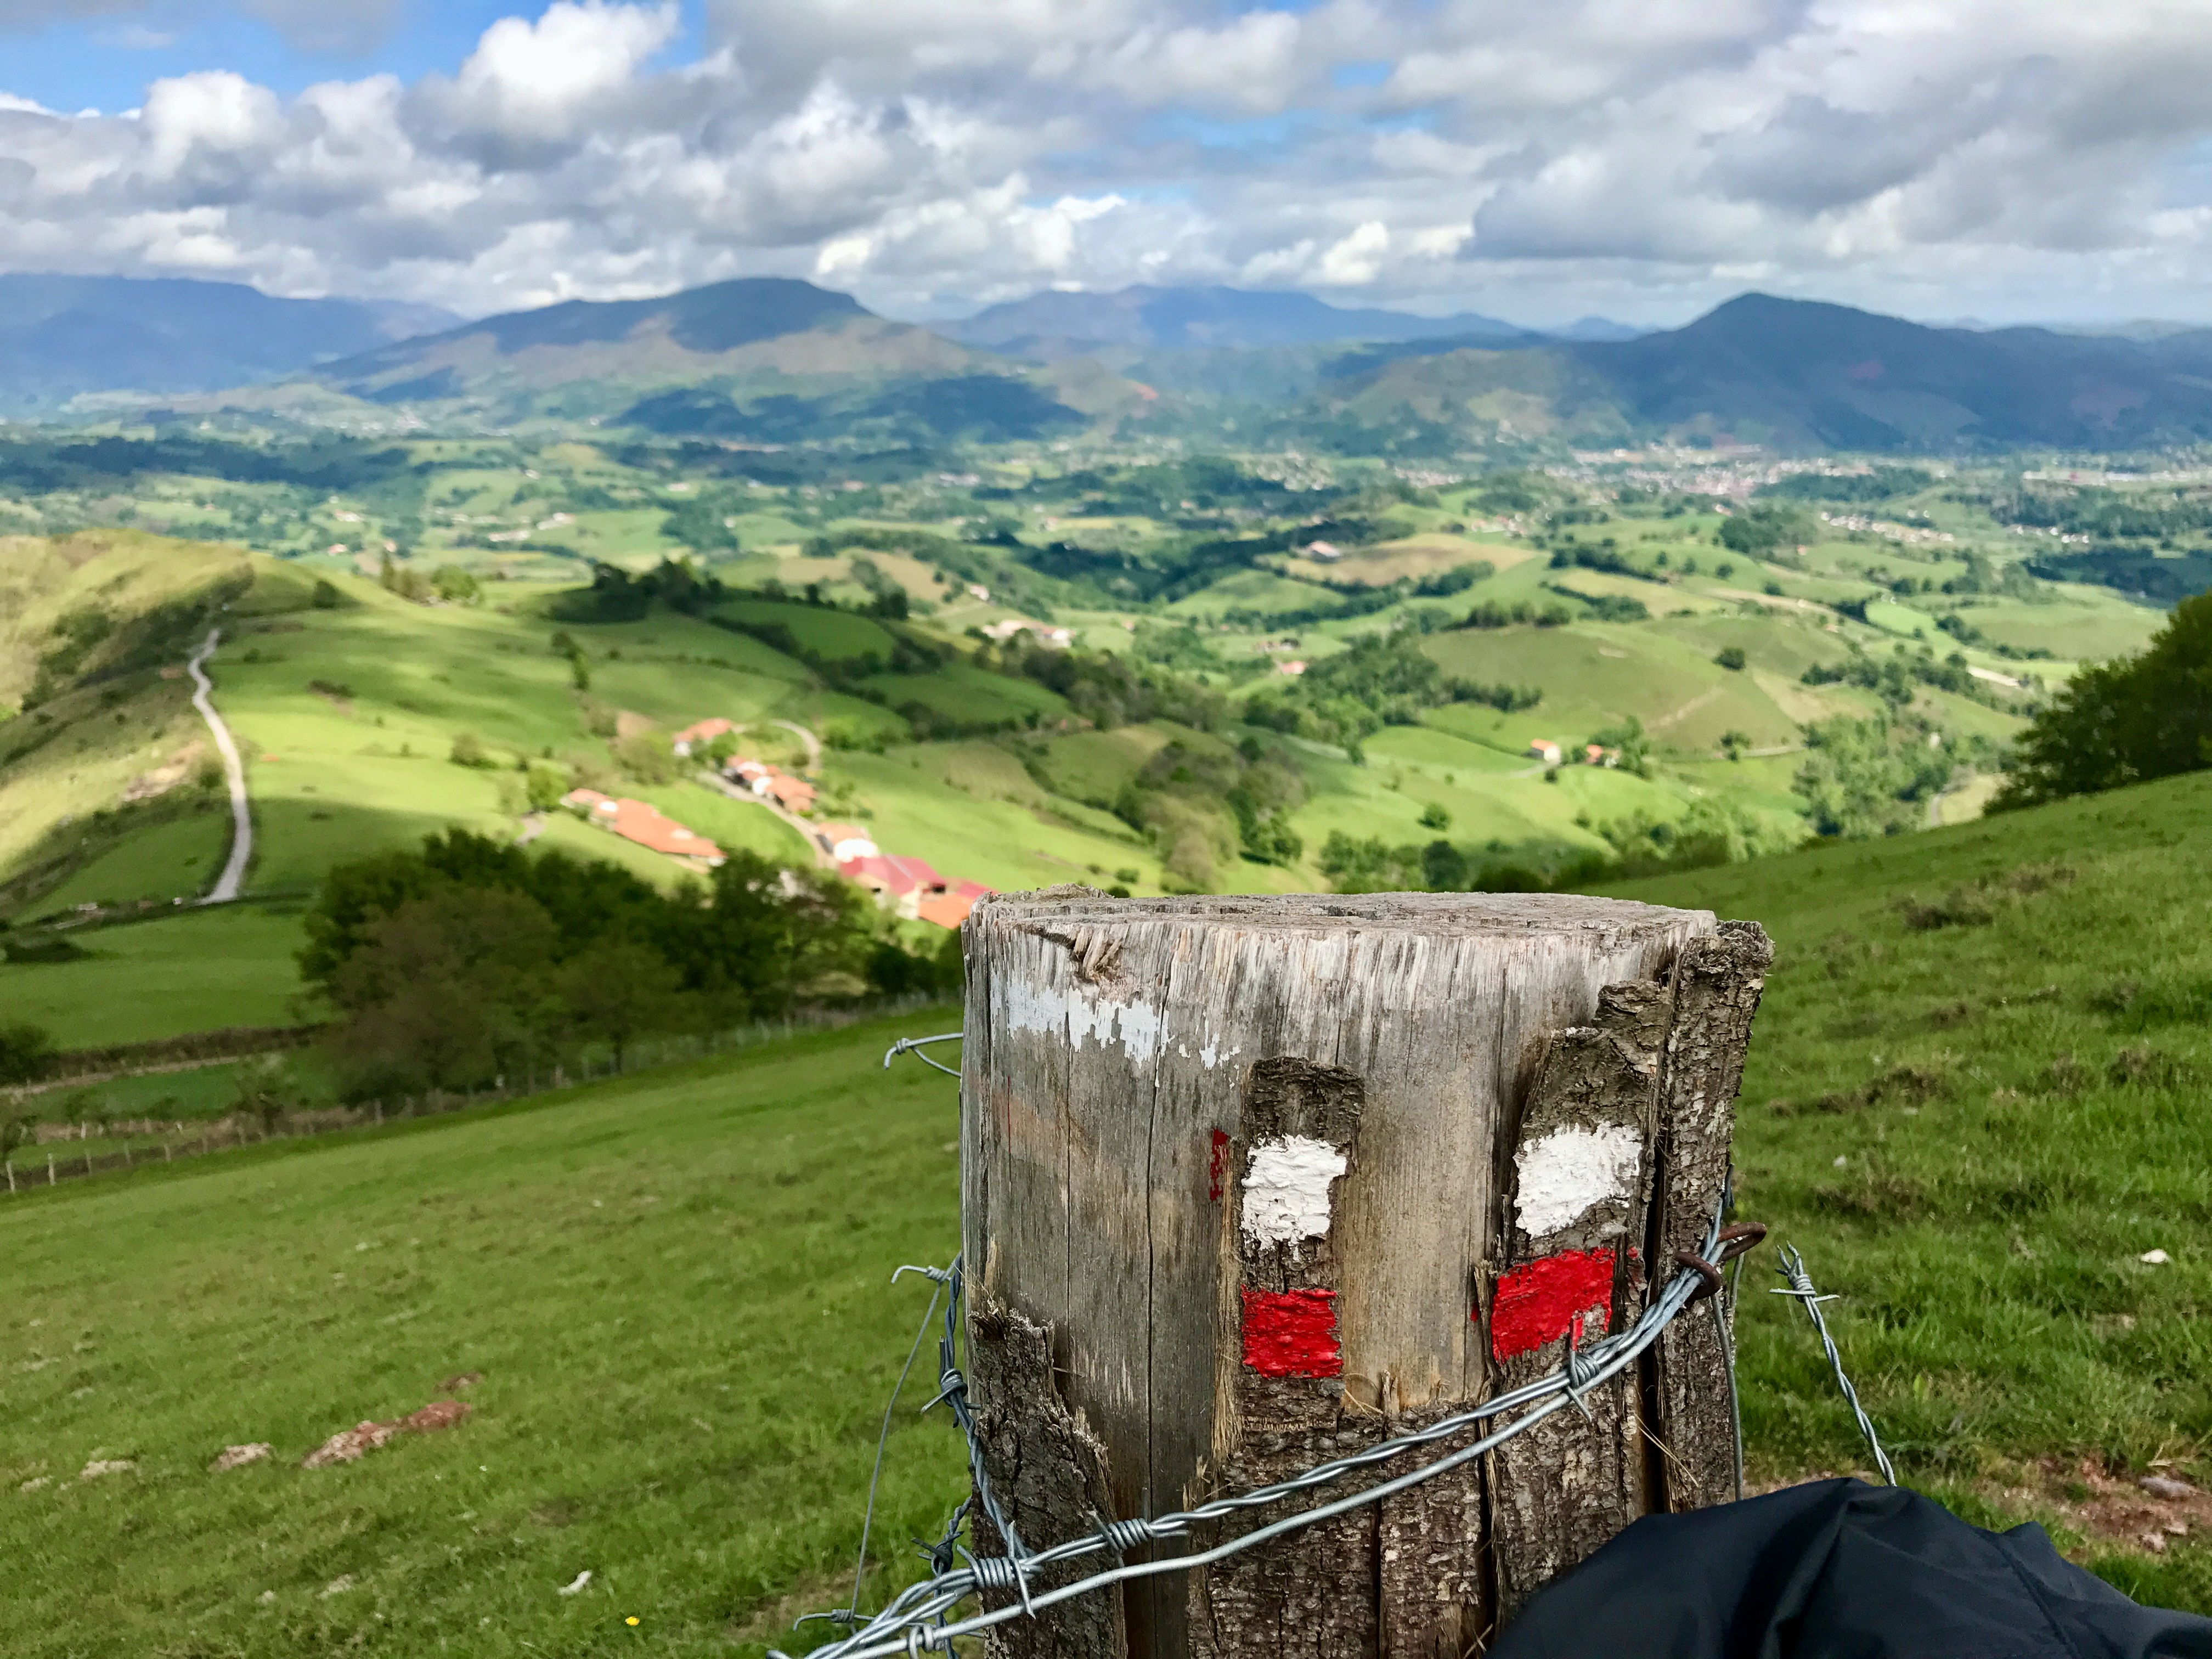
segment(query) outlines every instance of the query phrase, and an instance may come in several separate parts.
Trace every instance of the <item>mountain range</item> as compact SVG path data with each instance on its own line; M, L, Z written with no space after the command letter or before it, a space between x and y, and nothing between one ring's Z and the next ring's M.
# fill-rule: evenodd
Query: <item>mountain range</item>
M13 273L0 276L0 411L20 416L52 410L82 394L115 392L161 394L205 392L299 373L319 362L358 353L388 341L449 326L459 319L439 307L396 301L273 298L246 285L186 280Z
M443 313L346 301L278 301L227 284L0 276L0 408L52 410L73 391L142 390L184 410L225 406L212 387L291 379L242 403L403 406L424 421L507 427L592 425L754 444L993 442L1121 428L1219 441L1295 443L1354 454L1498 455L1662 439L1756 443L1778 451L1932 452L2036 447L2113 450L2212 440L2212 329L2095 332L1929 326L1840 306L1747 294L1679 328L1637 336L1595 319L1577 338L1532 333L1472 313L1443 319L1331 307L1309 295L1194 289L1040 295L936 330L884 319L848 295L791 278L743 278L637 301L574 301L461 323Z
M1340 308L1300 292L1252 291L1221 287L1162 288L1137 285L1112 293L1048 291L990 307L964 320L936 325L938 332L969 345L1046 362L1116 348L1155 350L1248 349L1358 341L1395 341L1431 337L1516 343L1543 337L1498 319L1471 313L1432 319L1390 310Z

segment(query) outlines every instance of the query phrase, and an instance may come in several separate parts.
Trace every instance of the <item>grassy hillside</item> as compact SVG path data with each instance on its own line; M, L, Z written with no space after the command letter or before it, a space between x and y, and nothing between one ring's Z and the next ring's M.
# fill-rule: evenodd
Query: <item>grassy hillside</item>
M952 1088L933 1072L878 1067L889 1037L950 1024L942 1013L572 1093L527 1107L249 1152L0 1203L16 1318L0 1334L0 1548L38 1568L0 1582L0 1610L28 1659L139 1648L275 1659L311 1650L483 1654L759 1651L798 1613L842 1603L880 1406L926 1297L887 1280L900 1262L942 1261L955 1232ZM1746 1077L1738 1142L1743 1212L1804 1249L1854 1375L1906 1480L1988 1525L2040 1519L2069 1550L2142 1598L2212 1612L2212 1553L2197 1527L2153 1554L2138 1540L2163 1517L2131 1480L2153 1466L2203 1482L2212 1423L2212 1276L2195 1243L2212 1211L2212 1145L2193 1100L2212 1066L2204 1036L2212 887L2196 854L2212 783L2202 775L1907 839L1802 854L1638 886L1635 896L1761 920L1780 947ZM1754 1255L1744 1279L1741 1387L1752 1474L1762 1480L1862 1467L1865 1456L1797 1310L1766 1295L1771 1250ZM930 1532L963 1488L956 1443L942 1421L900 1414L887 1465L879 1539ZM397 1416L446 1393L477 1407L459 1431L405 1438L354 1466L308 1473L297 1460L337 1427ZM276 1455L224 1476L206 1472L222 1446L264 1439ZM94 1460L135 1467L86 1480Z
M854 1539L883 1401L927 1296L888 1280L900 1261L943 1261L956 1243L952 1093L926 1068L874 1069L890 1036L943 1027L944 1014L890 1028L796 1042L769 1056L588 1091L531 1109L208 1159L179 1176L0 1203L0 1249L11 1264L10 1314L0 1346L0 1548L20 1567L0 1587L10 1652L29 1659L118 1651L284 1656L346 1648L385 1654L719 1653L781 1631L781 1597L821 1593ZM878 1524L891 1549L940 1524L958 1482L957 1446L940 1418L898 1422ZM303 1472L298 1462L331 1433L366 1419L391 1419L444 1396L475 1407L459 1429L404 1439L355 1465ZM228 1443L273 1443L272 1460L218 1476L207 1467ZM94 1460L135 1466L104 1478L76 1478ZM555 1594L588 1569L587 1591Z

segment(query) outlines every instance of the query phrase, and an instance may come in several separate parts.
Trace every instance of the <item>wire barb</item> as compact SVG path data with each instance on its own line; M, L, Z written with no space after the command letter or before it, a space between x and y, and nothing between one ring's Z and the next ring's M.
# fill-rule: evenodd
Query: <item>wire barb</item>
M1802 1255L1794 1246L1784 1246L1780 1251L1777 1272L1787 1280L1787 1287L1771 1290L1769 1293L1796 1298L1805 1309L1817 1333L1838 1384L1873 1455L1886 1484L1897 1486L1897 1477L1890 1461L1847 1373L1836 1343L1820 1311L1820 1303L1838 1299L1834 1294L1818 1293L1803 1264Z

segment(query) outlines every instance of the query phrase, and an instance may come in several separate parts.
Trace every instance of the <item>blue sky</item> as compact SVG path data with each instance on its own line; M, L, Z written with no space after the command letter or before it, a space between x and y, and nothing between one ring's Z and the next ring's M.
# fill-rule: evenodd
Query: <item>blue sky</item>
M0 0L0 268L218 276L279 291L421 299L478 312L578 296L629 296L747 273L810 276L895 314L940 315L1042 289L1187 282L1303 289L1339 303L1480 312L1539 325L1594 313L1667 324L1754 287L1929 318L2212 320L2212 8L2169 0L1948 0L1935 9L1842 0Z

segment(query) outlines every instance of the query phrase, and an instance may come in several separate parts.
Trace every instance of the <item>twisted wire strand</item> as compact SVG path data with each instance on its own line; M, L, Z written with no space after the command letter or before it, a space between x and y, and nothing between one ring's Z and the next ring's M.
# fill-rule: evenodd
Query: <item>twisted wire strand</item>
M977 1560L911 1585L853 1635L811 1650L807 1659L890 1659L933 1648L945 1650L957 1638L1126 1581L1204 1566L1406 1491L1480 1457L1569 1404L1582 1409L1581 1394L1626 1370L1653 1345L1707 1281L1707 1273L1684 1267L1631 1327L1583 1348L1577 1342L1560 1370L1450 1417L1273 1484L1156 1518L1112 1522L1032 1554L1020 1552L988 1494L963 1383L954 1411L966 1434L979 1497L1009 1543L1009 1555ZM1369 1487L1246 1532L1206 1549L1105 1569L1067 1584L1032 1594L1029 1578L1043 1569L1101 1553L1120 1558L1139 1544L1182 1536L1200 1525L1281 1501L1453 1436L1468 1428L1516 1411L1522 1413L1476 1443ZM986 1589L1018 1593L1019 1601L954 1620L947 1617L960 1601ZM1723 1212L1716 1212L1698 1255L1713 1273L1726 1257L1720 1237ZM957 1293L947 1310L947 1352L960 1304ZM957 1281L958 1263L945 1277Z
M945 1066L921 1050L925 1045L959 1040L965 1035L961 1030L921 1037L899 1039L888 1048L884 1057L883 1068L888 1071L893 1060L902 1055L909 1054L943 1073L957 1079L961 1074L957 1069Z
M1784 1246L1779 1252L1778 1272L1788 1281L1786 1288L1771 1289L1769 1293L1796 1298L1805 1309L1817 1333L1838 1384L1875 1459L1886 1484L1898 1485L1896 1474L1873 1423L1863 1406L1844 1367L1840 1353L1820 1310L1820 1303L1838 1299L1834 1294L1818 1293L1805 1267L1802 1255L1794 1246Z

